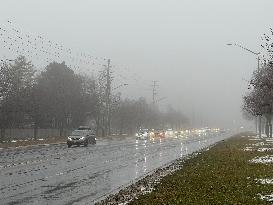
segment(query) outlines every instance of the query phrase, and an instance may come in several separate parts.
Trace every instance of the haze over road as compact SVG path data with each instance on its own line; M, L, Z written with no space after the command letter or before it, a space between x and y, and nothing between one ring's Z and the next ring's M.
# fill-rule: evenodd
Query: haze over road
M8 204L92 204L101 197L117 190L120 186L125 185L162 166L176 159L187 155L202 148L228 137L230 134L198 136L178 139L173 138L151 141L140 140L136 141L133 137L121 140L104 140L98 141L97 145L86 147L75 147L68 149L65 144L12 149L5 150L5 149L0 150L1 159L0 164L0 193L1 203Z
M177 0L173 1L141 0L133 1L123 0L109 1L101 0L63 1L48 0L44 1L30 0L20 1L11 0L2 2L1 25L7 25L7 20L11 21L13 27L27 34L41 35L50 40L77 51L89 53L98 57L111 58L114 66L115 76L115 84L129 83L128 87L121 88L124 98L136 99L143 96L152 102L151 87L152 80L159 80L158 97L168 97L159 104L164 108L170 104L184 112L191 119L194 124L202 126L237 127L249 125L241 116L241 95L247 91L247 83L244 79L249 80L251 73L257 68L255 57L239 49L225 46L229 43L238 43L257 52L261 51L261 37L264 33L268 33L272 23L272 1L242 0L230 0L226 1L212 0L203 1ZM38 58L30 58L38 69L43 69L47 64L45 59L53 56L44 54ZM1 46L0 55L14 60L17 56L17 52L12 52ZM102 66L94 67L89 65L88 69L84 67L80 69L86 71L98 70ZM69 61L64 58L54 58L56 62ZM21 48L27 49L27 45ZM28 52L22 52L23 56Z

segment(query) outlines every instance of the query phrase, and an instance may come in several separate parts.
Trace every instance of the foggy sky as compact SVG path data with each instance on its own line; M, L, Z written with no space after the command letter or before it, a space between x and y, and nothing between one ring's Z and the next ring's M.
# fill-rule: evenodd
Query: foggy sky
M229 127L234 125L239 126L246 124L241 115L242 95L246 92L247 82L243 79L249 79L251 74L257 68L257 61L253 55L235 47L226 46L227 43L238 43L256 51L260 51L261 37L262 33L269 33L269 29L273 23L273 2L269 0L172 0L165 1L161 0L42 0L11 0L7 1L1 0L0 24L9 19L25 31L41 34L56 42L62 43L66 46L99 56L111 58L115 72L119 72L128 77L128 86L120 89L124 97L137 98L144 95L151 102L152 90L152 80L159 80L158 97L168 97L159 103L162 108L170 104L180 109L197 123L204 125ZM130 80L133 75L140 76L138 81ZM124 83L122 79L117 79L116 84Z

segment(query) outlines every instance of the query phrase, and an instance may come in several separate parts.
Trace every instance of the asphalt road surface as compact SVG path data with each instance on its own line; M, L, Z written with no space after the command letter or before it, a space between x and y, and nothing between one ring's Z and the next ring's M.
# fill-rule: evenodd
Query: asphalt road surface
M148 173L180 157L182 157L230 136L230 134L222 134L220 135L213 134L205 136L199 136L177 139L171 138L152 141L137 140L130 138L119 140L108 140L98 141L96 145L89 145L89 147L75 147L69 148L64 144L11 149L6 150L4 149L0 150L0 204L81 204L92 204L102 197L116 190L123 185L129 184Z

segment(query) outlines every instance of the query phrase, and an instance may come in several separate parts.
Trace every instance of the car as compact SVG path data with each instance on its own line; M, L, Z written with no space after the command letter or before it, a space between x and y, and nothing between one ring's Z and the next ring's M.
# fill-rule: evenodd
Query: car
M95 133L91 128L84 127L79 127L78 129L73 131L68 137L67 140L67 145L69 149L72 145L75 145L79 146L81 145L88 146L88 144L96 144L96 140Z
M154 139L155 138L164 138L165 136L165 131L162 129L153 129L151 133L150 131L150 138Z
M168 129L165 133L165 136L168 137L175 137L174 132L172 129Z
M141 131L140 129L138 133L136 133L136 139L139 140L147 140L149 136L149 132L148 129L142 129Z
M187 136L186 132L182 131L175 131L175 138L179 138L177 137L182 138L184 137L187 138Z

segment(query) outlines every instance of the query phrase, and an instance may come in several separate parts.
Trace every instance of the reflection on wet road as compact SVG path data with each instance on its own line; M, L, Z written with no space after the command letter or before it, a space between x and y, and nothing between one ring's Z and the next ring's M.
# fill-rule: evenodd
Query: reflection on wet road
M130 139L106 141L106 140L98 141L97 145L86 147L74 147L68 149L66 145L51 145L39 147L11 149L9 150L0 150L0 194L1 204L91 204L96 200L105 195L117 189L121 186L129 183L141 177L151 171L165 164L212 144L229 136L230 135L215 135L175 139L171 138L152 141Z

